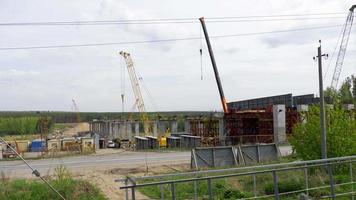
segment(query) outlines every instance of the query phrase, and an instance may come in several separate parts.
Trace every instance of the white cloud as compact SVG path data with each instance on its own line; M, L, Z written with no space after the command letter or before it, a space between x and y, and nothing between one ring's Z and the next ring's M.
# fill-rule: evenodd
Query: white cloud
M204 51L203 56L203 72L204 80L200 80L200 59L199 55L200 41L189 41L127 45L119 45L95 47L4 51L0 51L0 87L2 94L0 101L0 110L70 110L71 100L74 96L82 111L121 111L120 59L118 52L124 50L131 53L137 70L143 77L159 109L164 110L214 110L221 109L218 93L209 57L203 40ZM330 54L334 48L340 28L230 38L211 39L227 100L236 100L262 96L290 93L300 94L318 92L316 64L312 59L316 52L317 40L323 39L323 50ZM309 13L345 12L354 1L342 2L335 0L325 2L321 0L261 1L215 1L211 0L187 1L170 1L158 0L142 2L137 0L127 1L104 0L92 1L78 1L13 0L0 2L0 22L104 20L175 18L189 18L227 16L242 16ZM41 26L1 27L0 47L117 42L148 40L199 36L201 25L197 24L84 26ZM252 23L208 23L209 35L234 34L276 30L342 23L344 19L332 19L328 20L256 22ZM355 72L355 41L351 38L348 53L340 80ZM126 73L126 110L130 110L133 103L132 90ZM149 110L155 110L146 94L144 95ZM331 76L330 68L327 79Z

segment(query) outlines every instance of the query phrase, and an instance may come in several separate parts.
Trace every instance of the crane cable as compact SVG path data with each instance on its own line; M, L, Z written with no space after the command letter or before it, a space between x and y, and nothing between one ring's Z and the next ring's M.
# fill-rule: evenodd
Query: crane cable
M201 75L201 80L203 80L203 70L202 55L202 50L203 46L201 45L203 45L202 40L202 31L199 25L200 35L200 50L199 48L200 56L200 69L201 67L200 71Z
M125 108L125 69L123 57L122 56L120 61L121 69L121 94L122 108L122 112L124 112Z
M331 59L330 57L329 62L327 66L326 70L324 74L323 80L325 81L326 76L328 73L330 67L332 63L332 61L336 52L336 50L339 45L340 40L342 36L343 30L346 25L346 23L345 23L339 34L338 39L333 50L332 54L331 55Z

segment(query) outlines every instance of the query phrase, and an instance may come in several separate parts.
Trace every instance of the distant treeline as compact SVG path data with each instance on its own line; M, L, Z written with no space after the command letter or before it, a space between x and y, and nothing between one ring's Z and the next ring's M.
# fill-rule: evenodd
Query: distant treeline
M0 135L22 135L29 134L44 133L48 133L52 127L54 125L53 124L52 120L48 117L0 117Z
M54 123L77 123L78 119L82 122L89 122L94 119L101 120L127 119L138 120L140 119L140 115L136 112L132 113L112 112L80 112L78 118L78 113L72 112L65 112L49 111L47 112L43 111L39 112L33 111L0 111L0 117L9 118L7 117L16 118L41 117L45 116L51 118ZM181 112L151 112L147 113L151 120L155 120L161 118L168 118L175 117L179 119L182 119L186 117L196 117L200 116L205 117L209 116L214 112L196 111L198 112L192 111L183 111Z

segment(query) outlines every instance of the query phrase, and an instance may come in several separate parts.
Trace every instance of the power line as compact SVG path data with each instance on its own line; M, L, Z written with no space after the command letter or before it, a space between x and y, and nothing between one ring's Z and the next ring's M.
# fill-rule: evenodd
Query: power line
M123 25L138 24L143 25L166 24L194 24L199 23L198 21L194 20L190 20L188 21L152 21L134 22L136 21L130 22L113 21L107 22L40 22L18 23L0 23L0 26L91 26L96 25L94 26L101 25ZM259 22L280 21L294 21L303 20L301 21L308 20L315 20L338 19L344 19L344 17L314 17L312 18L283 18L261 19L254 19L224 20L208 20L207 23L225 23L248 22Z
M137 44L153 43L170 42L180 41L195 40L199 40L202 38L198 37L187 37L185 38L161 39L157 40L155 40L135 41L121 42L112 42L102 43L80 44L58 45L37 46L15 47L6 47L0 48L0 50L4 51L5 50L18 50L39 49L44 49L61 48L82 47L104 46L116 45ZM311 30L322 29L333 28L343 26L341 25L331 25L329 26L321 26L311 27L292 29L279 30L271 31L259 32L243 33L239 34L221 35L212 36L209 38L221 38L236 37L247 36L260 35L269 34L280 33L291 32L300 31Z
M102 20L80 21L63 21L41 22L16 22L0 23L0 26L46 26L75 25L100 25L123 24L154 24L177 23L199 23L196 18L169 18L165 19L138 19L116 20ZM320 17L298 18L291 18L287 19L281 18L274 18L277 17L289 17L312 16L335 15L345 14L343 13L313 13L309 14L302 14L280 15L271 15L249 16L215 17L206 17L207 22L228 22L263 21L267 21L290 20L306 20L325 19L340 18L344 17L330 16ZM218 21L224 19L230 19L229 21ZM273 18L271 19L259 19L260 18ZM232 19L241 19L236 21L231 20ZM251 20L251 18L257 18L257 19Z

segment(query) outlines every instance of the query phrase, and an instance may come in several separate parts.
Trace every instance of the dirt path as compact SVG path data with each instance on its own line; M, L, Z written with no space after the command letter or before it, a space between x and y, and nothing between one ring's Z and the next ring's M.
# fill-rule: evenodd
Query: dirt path
M94 169L84 170L73 172L74 177L81 179L86 180L97 186L109 200L125 199L125 191L120 189L121 186L124 186L124 183L114 181L120 178L123 178L128 175L137 176L144 176L146 173L146 165L140 165L135 167L125 166L113 168L106 168L98 167ZM179 171L183 171L189 169L189 164L187 163L182 164L178 163L172 163L167 165L165 164L161 164L148 166L148 171L147 175L152 175L166 173L170 173ZM136 191L136 198L139 199L150 199Z
M72 123L73 127L63 131L63 135L67 136L71 136L75 135L79 132L82 132L89 131L89 123L85 122L81 122L83 123L77 123L73 124Z

